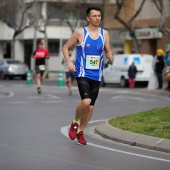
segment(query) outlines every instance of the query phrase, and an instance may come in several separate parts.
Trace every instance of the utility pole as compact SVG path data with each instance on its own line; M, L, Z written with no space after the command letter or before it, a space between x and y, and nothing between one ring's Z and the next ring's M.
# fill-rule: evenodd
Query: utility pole
M36 50L37 46L37 17L38 19L37 14L37 0L34 0L34 28L33 43L33 52ZM34 59L31 55L31 70L35 69L34 68Z
M43 2L42 7L41 16L42 14L43 24L44 37L44 41L45 47L48 51L48 44L47 31L46 26L47 28L47 2ZM46 70L44 74L44 78L48 78L49 77L48 73L49 65L48 60L46 60Z

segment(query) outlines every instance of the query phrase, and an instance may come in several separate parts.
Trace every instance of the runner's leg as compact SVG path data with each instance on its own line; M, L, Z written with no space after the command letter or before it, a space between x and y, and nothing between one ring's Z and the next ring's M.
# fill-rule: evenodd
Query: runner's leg
M71 77L70 77L67 79L68 83L68 88L69 92L71 92L72 82Z
M41 87L41 74L39 73L36 74L37 87Z
M79 109L77 113L76 111L77 115L79 115L75 118L79 118L80 122L80 127L78 128L82 131L84 130L88 123L91 118L92 115L95 102L98 96L99 89L100 85L100 82L92 80L88 80L87 83L88 81L88 86L87 85L86 83L86 87L88 87L89 85L90 92L89 94L90 98L84 99L82 100L81 104L82 104ZM79 113L83 113L81 114L81 118L79 117L77 117L80 116Z
M89 105L90 107L91 99L84 99L84 101L83 99L79 105L78 105L76 109L75 120L77 121L81 120L81 119L85 114L88 110Z
M80 126L79 128L82 132L84 130L90 120L92 116L94 106L90 105L86 110L81 119L80 120Z

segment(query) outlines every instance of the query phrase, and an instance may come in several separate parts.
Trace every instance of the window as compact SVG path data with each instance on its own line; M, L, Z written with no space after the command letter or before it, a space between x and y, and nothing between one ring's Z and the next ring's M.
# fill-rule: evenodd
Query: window
M50 56L58 56L59 54L59 50L60 44L59 46L60 42L59 44L59 39L55 39L57 40L48 40L48 50L50 54Z

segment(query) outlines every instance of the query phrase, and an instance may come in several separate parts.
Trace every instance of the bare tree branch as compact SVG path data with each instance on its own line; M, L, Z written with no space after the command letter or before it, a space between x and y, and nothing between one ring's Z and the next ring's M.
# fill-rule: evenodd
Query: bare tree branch
M18 29L18 30L22 30L22 31L26 29L22 29L23 25L24 25L25 17L25 16L27 12L32 6L30 3L29 5L27 5L24 9L23 13L22 13L20 25ZM31 26L33 24L28 25L30 26L24 26L27 28Z
M159 25L158 24L159 31L163 33L164 35L169 36L170 36L170 29L165 26L166 17L165 14L165 5L163 0L153 0L153 2L157 8L161 15Z
M146 0L143 0L139 8L136 12L131 18L128 22L129 24L130 26L134 20L139 14L141 11Z
M160 4L160 0L153 0L153 2L157 8L160 13L161 13L161 8L159 4Z
M146 0L143 0L140 6L139 5L139 9L136 12L129 20L130 21L125 21L125 20L121 18L120 14L123 7L127 7L125 5L125 0L116 0L117 6L117 10L115 14L114 15L115 19L120 23L129 31L132 38L133 39L136 51L137 52L139 53L140 52L139 43L137 39L135 34L135 30L132 26L132 23L137 16L138 16L141 11Z

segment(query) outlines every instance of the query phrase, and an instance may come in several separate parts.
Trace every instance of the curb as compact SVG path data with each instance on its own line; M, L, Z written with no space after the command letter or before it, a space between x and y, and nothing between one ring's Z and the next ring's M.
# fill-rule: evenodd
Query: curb
M169 97L170 97L170 92L165 90L149 89L139 89L140 92L153 94L162 95Z
M100 124L95 127L95 132L102 136L106 138L114 141L119 142L133 146L136 146L149 149L165 152L170 153L170 140L166 139L149 136L135 133L122 130L112 126L108 124L107 120L105 123Z

